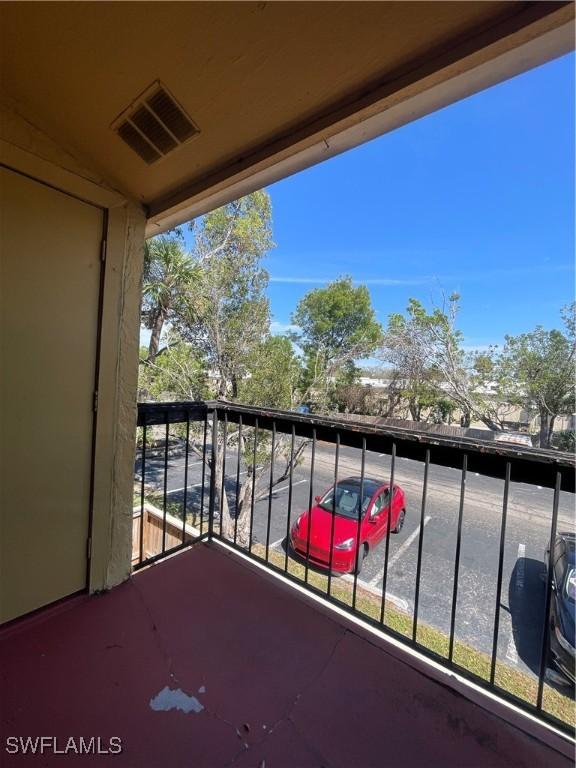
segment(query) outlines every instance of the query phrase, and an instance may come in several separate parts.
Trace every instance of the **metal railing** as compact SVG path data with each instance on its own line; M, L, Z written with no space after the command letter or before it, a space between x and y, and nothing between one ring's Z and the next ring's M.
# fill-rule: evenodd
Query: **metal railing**
M558 691L548 684L551 605L554 598L553 545L548 551L538 620L531 619L531 665L522 671L514 660L518 639L512 623L512 589L509 585L509 608L503 605L504 570L511 562L509 534L511 520L518 531L529 522L544 543L556 541L559 517L571 516L575 486L575 459L568 454L376 426L299 413L247 407L218 401L139 404L134 520L133 566L138 569L203 539L216 539L386 632L406 644L564 730L571 731ZM315 492L343 483L343 475L355 474L361 501L367 484L374 473L391 489L406 481L416 527L402 545L392 544L393 491L385 511L384 535L373 551L382 566L368 582L360 574L368 545L360 541L365 511L358 502L357 519L352 520L354 558L348 575L342 575L335 544L336 509L332 510L327 563L319 557L314 544L313 519L307 527L305 552L292 548L295 521L315 505ZM466 522L471 515L493 543L479 557L493 560L493 575L488 578L491 606L485 601L480 623L489 627L482 650L474 647L475 640L458 638L458 618L475 589L473 569L463 566L463 552L471 547ZM448 584L441 599L450 602L441 628L422 617L439 598L429 594L437 587L428 572L443 535L453 549L453 559L443 569ZM398 601L390 591L391 570L409 550L415 575L411 597ZM428 511L432 502L444 515L443 504L451 508L451 525L427 542ZM514 567L518 584L525 583L525 567L535 562L519 555ZM508 634L507 658L502 659L502 629L505 622Z

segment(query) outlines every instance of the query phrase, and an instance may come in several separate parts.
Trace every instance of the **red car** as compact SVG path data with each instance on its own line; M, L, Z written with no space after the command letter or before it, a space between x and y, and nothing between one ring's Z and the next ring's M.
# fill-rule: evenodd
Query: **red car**
M353 477L340 481L322 496L316 496L316 506L300 515L291 530L290 543L296 553L306 558L309 549L309 561L323 567L330 567L330 546L332 540L332 555L331 570L338 572L360 572L364 558L386 535L388 515L391 521L391 532L398 533L402 528L406 514L404 490L395 484L390 510L390 485L374 479L364 479L361 500L361 478ZM359 548L358 563L356 556L358 544ZM337 495L334 500L334 487Z

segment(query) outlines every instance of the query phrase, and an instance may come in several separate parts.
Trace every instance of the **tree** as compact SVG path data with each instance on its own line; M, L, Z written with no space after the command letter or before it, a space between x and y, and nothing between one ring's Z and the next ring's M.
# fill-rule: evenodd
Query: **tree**
M157 400L168 400L173 398L177 400L201 400L209 397L210 391L206 371L205 361L200 357L194 346L183 341L174 330L170 330L167 335L166 344L151 362L148 354L144 359L147 364L140 369L139 389L147 392L148 396Z
M575 343L574 335L576 303L562 310L565 332L555 329L548 331L541 326L536 327L532 332L513 337L507 336L501 360L501 386L507 391L509 400L527 408L535 408L539 415L540 424L539 447L550 448L555 420L559 414L572 413L575 409L574 375Z
M369 410L369 403L372 387L359 384L353 384L342 384L335 387L331 397L337 409L341 412L355 414L367 414Z
M161 335L166 322L173 318L175 305L179 298L181 291L194 280L198 273L198 268L189 254L185 252L182 240L178 235L161 235L147 241L145 245L142 314L144 325L151 331L147 362L153 363L158 353Z
M375 319L368 290L363 286L354 289L351 279L345 278L320 289L310 290L299 303L293 318L300 330L289 338L269 337L252 354L249 377L242 380L237 393L239 401L285 408L299 406L313 395L323 403L327 402L330 389L336 382L349 383L356 381L359 372L354 363L355 359L369 354L377 345L381 337L381 328ZM259 490L259 482L265 475L268 479L271 464L279 465L272 482L273 487L286 480L291 470L301 460L309 440L297 440L293 454L287 436L278 435L272 452L269 435L259 436L258 470L254 467L253 448L254 435L249 433L243 451L248 472L239 494L235 522L226 514L223 524L224 536L230 536L235 526L237 538L246 537L252 500L259 500L269 489ZM304 370L294 354L291 341L295 342L303 352Z
M299 361L294 352L293 345L287 337L281 336L268 336L253 350L250 367L250 375L241 380L238 389L238 400L244 404L285 409L290 409L294 407L298 398L297 386L300 375L300 366Z
M435 399L450 399L467 417L468 425L471 417L478 419L494 430L502 430L497 403L479 387L480 372L474 380L471 374L473 363L462 348L462 333L455 327L459 306L459 296L453 293L442 305L428 312L418 300L410 298L405 316L397 313L390 315L380 355L385 360L393 364L403 377L412 415L419 416L423 397L430 404L431 390Z
M553 444L558 450L569 452L573 454L576 452L576 431L572 429L573 430L565 430L558 432L553 435Z
M301 299L291 320L300 330L289 335L302 351L304 359L304 370L301 386L304 400L312 396L322 405L326 405L328 398L328 388L335 376L356 360L370 355L376 348L381 340L382 330L376 319L369 292L366 286L354 287L351 278L344 277L329 284L325 287L312 290Z
M194 250L199 268L196 279L186 284L180 293L176 326L182 338L193 344L217 378L216 396L236 399L239 380L247 373L247 361L268 332L270 323L269 303L265 293L268 283L268 275L260 262L272 245L270 200L266 192L260 191L225 206L207 215L196 225Z
M189 224L192 240L191 255L185 254L182 233L152 239L147 246L146 267L143 301L143 318L152 331L151 347L146 370L141 370L141 385L155 396L192 398L213 396L237 399L239 386L249 377L269 333L270 315L266 291L268 276L260 261L272 246L270 198L265 191L259 191L224 206ZM218 478L217 487L221 487L224 449L238 439L232 429L225 438L220 430L217 466L211 468ZM190 448L203 459L202 432L192 425ZM159 350L161 330L168 321L171 326L166 346ZM229 520L228 502L225 493L220 503L223 520Z
M381 329L375 319L366 287L354 288L348 278L305 296L296 313L302 325L299 339L308 361L314 359L314 376L303 390L301 366L289 339L269 336L270 314L266 290L269 276L260 263L272 244L270 200L265 192L258 192L207 215L191 227L194 237L192 260L195 266L194 279L185 281L171 299L170 334L165 349L157 351L155 363L148 369L155 374L154 391L163 392L166 385L179 395L199 391L211 380L216 380L215 393L218 398L271 407L294 408L306 398L312 386L326 393L334 376L356 376L353 360L371 352L380 339ZM266 492L258 487L261 478L268 475L271 463L277 469L272 485L282 482L301 459L308 441L299 439L293 448L286 436L278 435L272 451L271 437L250 427L225 429L220 424L215 465L211 467L220 497L221 531L226 538L235 534L240 545L248 545L250 508ZM239 450L246 470L233 515L223 480L225 451L234 446ZM192 448L198 456L203 457L200 435L191 429Z
M269 490L269 483L265 490L258 487L263 476L269 477L270 464L281 465L272 482L273 488L288 478L290 472L300 460L309 440L296 440L293 454L287 436L277 435L273 452L270 434L260 432L257 437L254 430L243 431L241 451L246 471L245 479L239 490L234 520L228 513L222 518L222 533L230 539L235 533L238 542L247 546L249 535L249 514L253 500L258 502ZM242 379L239 385L238 399L243 404L286 409L292 408L297 404L298 396L297 386L300 376L300 364L289 338L278 336L267 336L254 351L250 369L250 375Z

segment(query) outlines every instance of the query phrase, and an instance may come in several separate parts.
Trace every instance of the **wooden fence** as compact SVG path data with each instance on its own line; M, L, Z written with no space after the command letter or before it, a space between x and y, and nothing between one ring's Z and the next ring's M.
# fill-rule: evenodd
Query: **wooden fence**
M144 526L142 544L142 561L163 551L163 538L164 512L148 502L144 502ZM166 532L164 546L165 551L184 543L190 543L200 535L199 529L190 525L186 524L183 532L182 520L167 513L166 518ZM142 519L141 508L137 506L133 510L132 564L140 563L140 534Z

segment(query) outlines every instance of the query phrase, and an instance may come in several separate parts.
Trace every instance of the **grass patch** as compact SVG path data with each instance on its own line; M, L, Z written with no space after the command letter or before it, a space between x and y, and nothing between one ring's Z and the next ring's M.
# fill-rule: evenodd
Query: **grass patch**
M532 704L536 704L538 681L527 674L497 662L495 680L496 687ZM455 639L453 653L454 664L484 681L490 680L491 659L489 655ZM576 724L576 709L574 700L546 684L544 688L543 711L574 728ZM418 622L417 644L444 658L448 658L449 640L447 635L434 627ZM385 605L384 626L408 638L412 638L413 624L412 616L389 602ZM381 614L381 598L358 585L355 606L357 612L379 622ZM334 576L331 580L331 596L350 609L353 602L353 582ZM328 586L328 576L310 567L308 571L308 584L326 594ZM306 567L300 562L289 556L288 561L288 573L304 583ZM285 553L271 550L269 554L269 562L283 570L285 565ZM266 549L263 544L254 544L251 552L265 561Z
M145 501L163 512L164 497L162 492L145 486ZM173 501L167 495L166 504L166 513L181 520L183 511L183 501ZM200 523L200 518L199 511L189 509L186 518L186 524L197 527ZM134 508L140 508L141 502L141 487L139 483L134 485L133 498L133 504Z

